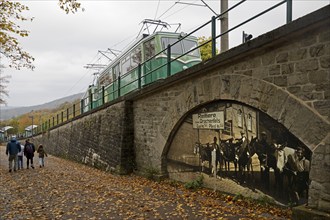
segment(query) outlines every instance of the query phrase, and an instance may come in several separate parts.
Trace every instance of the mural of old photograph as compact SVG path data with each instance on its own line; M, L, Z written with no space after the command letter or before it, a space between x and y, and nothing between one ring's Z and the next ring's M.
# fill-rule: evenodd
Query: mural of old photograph
M278 122L259 110L237 102L227 102L223 101L210 104L196 110L187 116L177 131L167 155L167 169L171 178L186 181L197 175L207 176L204 181L220 182L224 179L231 180L231 183L261 191L282 203L296 205L306 203L308 195L309 175L311 155L311 151Z

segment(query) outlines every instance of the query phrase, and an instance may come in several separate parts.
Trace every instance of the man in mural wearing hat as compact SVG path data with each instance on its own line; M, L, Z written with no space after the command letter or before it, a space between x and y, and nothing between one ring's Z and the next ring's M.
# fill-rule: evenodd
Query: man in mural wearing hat
M11 140L7 143L6 152L7 157L9 154L9 172L12 172L12 167L14 171L16 171L17 161L17 154L21 151L21 147L19 143L16 139L16 136L12 136ZM13 161L14 163L14 168L13 165Z

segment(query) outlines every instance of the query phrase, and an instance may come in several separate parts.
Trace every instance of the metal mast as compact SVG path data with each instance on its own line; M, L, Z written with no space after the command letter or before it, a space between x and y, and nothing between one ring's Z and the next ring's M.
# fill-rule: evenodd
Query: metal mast
M228 33L222 36L221 35L220 44L220 52L224 52L228 50L229 46L229 37ZM228 11L227 13L221 16L220 19L220 29L221 33L228 31ZM220 8L221 14L224 12L228 10L228 0L220 0Z

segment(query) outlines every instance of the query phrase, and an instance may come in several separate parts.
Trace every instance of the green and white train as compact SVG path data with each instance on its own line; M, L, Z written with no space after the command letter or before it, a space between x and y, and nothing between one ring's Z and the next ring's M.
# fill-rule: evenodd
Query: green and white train
M200 51L198 47L197 38L192 36L184 36L180 33L160 32L156 32L150 35L144 35L118 56L104 69L100 73L97 80L96 85L91 85L86 92L81 100L82 112L86 112L102 105L119 97L141 88L160 79L164 79L181 71L201 62L201 58ZM170 62L170 68L166 65Z

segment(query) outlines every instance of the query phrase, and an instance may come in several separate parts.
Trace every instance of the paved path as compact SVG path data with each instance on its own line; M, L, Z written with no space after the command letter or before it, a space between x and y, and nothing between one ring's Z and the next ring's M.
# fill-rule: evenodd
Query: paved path
M193 191L185 189L183 185L172 181L155 182L135 175L120 176L114 175L70 161L51 156L46 158L46 164L44 168L26 169L15 172L9 173L7 157L4 152L5 147L0 146L0 220L15 219L287 219L291 212L277 207L265 206L249 201L238 199L209 190L203 189Z

